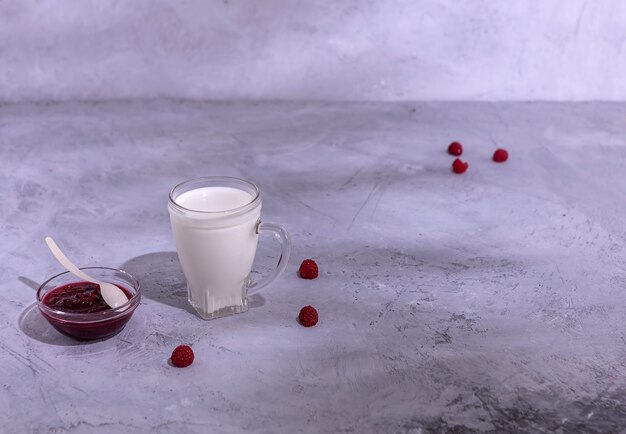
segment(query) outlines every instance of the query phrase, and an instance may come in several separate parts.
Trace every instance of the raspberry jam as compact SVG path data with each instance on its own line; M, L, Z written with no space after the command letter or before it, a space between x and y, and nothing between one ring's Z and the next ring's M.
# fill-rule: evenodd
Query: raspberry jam
M120 288L130 301L124 308L111 309L106 303L100 293L99 285L84 281L72 281L67 278L71 276L68 271L48 280L38 289L37 297L40 312L52 326L60 332L75 339L84 340L104 339L113 336L121 331L129 320L140 301L140 289L139 282L127 273L120 270L94 267L86 269L93 272L99 279L110 282Z
M46 294L42 301L47 306L53 309L70 313L94 313L111 309L102 298L99 285L88 282L74 282L56 288ZM116 285L123 291L129 300L132 296L127 290L120 286Z

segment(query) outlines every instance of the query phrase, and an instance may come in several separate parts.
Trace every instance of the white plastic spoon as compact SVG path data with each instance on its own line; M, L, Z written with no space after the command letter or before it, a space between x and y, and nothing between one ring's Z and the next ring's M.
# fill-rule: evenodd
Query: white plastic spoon
M116 308L128 302L128 298L122 290L113 284L97 280L91 277L81 270L68 259L51 237L46 237L45 240L52 253L55 257L69 272L86 281L97 284L100 286L101 295L106 303L112 308Z

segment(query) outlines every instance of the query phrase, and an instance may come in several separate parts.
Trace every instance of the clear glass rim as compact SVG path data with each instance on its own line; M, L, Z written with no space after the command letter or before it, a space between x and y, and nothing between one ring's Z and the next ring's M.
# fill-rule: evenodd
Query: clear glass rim
M260 191L257 185L253 183L236 177L220 176L209 176L205 177L200 177L184 181L173 187L169 194L169 203L176 209L180 211L195 213L202 215L210 215L215 216L236 214L254 208L260 201ZM227 210L215 211L205 211L187 208L178 204L174 198L174 194L188 184L197 183L203 183L201 182L217 183L221 182L226 183L242 184L247 186L254 191L254 196L252 200L246 204L239 207Z
M139 302L141 294L141 289L139 281L129 273L123 270L109 267L80 267L80 270L84 270L87 272L90 270L104 270L119 273L130 281L134 290L134 293L128 302L115 308L99 312L89 313L76 313L63 311L51 308L43 303L42 292L49 283L58 278L65 275L72 274L68 271L62 272L47 279L37 290L36 299L39 309L55 318L83 323L95 323L104 321L108 321L133 312Z

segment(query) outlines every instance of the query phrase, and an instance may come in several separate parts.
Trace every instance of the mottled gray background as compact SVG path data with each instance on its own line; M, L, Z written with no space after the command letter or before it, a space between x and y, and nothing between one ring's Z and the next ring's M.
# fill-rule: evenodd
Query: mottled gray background
M0 101L171 97L201 99L461 100L622 100L626 98L626 2L619 0L592 1L584 0L477 1L473 0L340 0L208 0L170 1L68 0L64 1L4 0L0 2Z
M395 433L624 433L626 425L626 252L626 114L625 45L626 1L325 1L0 1L0 418L0 434L27 433ZM284 275L251 302L247 313L213 321L201 321L190 308L168 221L167 193L172 186L193 176L233 175L257 182L263 193L263 219L283 223L293 238L293 256ZM39 283L62 270L42 241L50 234L80 266L120 266L140 278L143 300L126 328L114 338L85 344L58 334L39 314L34 298ZM462 176L451 173L446 147L453 139L463 142L470 170ZM185 370L167 364L173 347L192 343L197 361ZM276 259L276 246L263 236L254 272L265 272ZM317 259L321 272L317 281L300 280L296 269L306 256ZM311 329L295 322L300 307L316 305L321 321ZM490 160L496 146L507 147L512 158L502 165ZM560 102L492 101L546 99ZM488 101L410 101L427 99Z

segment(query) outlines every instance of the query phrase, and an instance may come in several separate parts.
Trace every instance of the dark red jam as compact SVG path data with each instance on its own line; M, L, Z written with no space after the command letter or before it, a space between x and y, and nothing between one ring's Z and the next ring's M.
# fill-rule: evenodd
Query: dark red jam
M74 282L55 288L44 296L42 303L51 308L57 310L70 313L92 313L104 311L110 309L102 297L100 291L100 286L96 284L88 282ZM129 299L132 297L128 290L116 284L122 290Z

